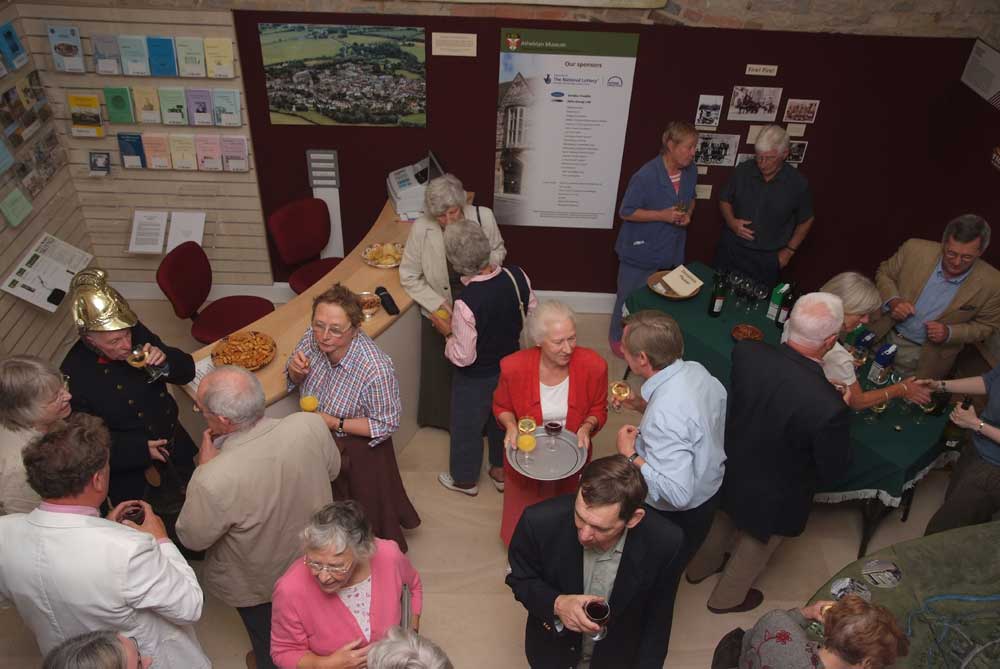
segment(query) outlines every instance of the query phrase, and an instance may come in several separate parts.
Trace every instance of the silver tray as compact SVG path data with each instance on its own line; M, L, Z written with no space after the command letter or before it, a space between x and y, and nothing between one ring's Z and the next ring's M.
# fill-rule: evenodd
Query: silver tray
M536 447L531 453L531 462L525 463L525 453L515 448L507 450L507 459L516 471L529 478L541 481L555 481L563 479L579 472L585 464L588 451L578 447L577 435L564 429L557 435L549 438L543 427L538 427L533 434L536 439ZM556 446L555 452L550 451L550 442L554 438Z

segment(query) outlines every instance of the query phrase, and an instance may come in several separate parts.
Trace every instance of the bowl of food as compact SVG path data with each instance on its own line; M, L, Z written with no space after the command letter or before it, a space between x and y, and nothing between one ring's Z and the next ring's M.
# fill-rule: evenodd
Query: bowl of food
M404 245L400 243L376 243L365 247L362 252L362 260L367 264L374 267L383 268L394 268L399 266L401 261Z
M270 363L276 355L276 343L272 337L264 333L256 331L247 331L223 337L213 349L211 355L212 361L216 366L231 365L239 366L251 371L259 369Z
M762 331L755 326L746 323L735 325L731 331L732 338L736 341L748 340L751 341L762 341L764 336Z
M381 300L378 295L366 291L366 292L357 293L365 320L371 319L381 308Z

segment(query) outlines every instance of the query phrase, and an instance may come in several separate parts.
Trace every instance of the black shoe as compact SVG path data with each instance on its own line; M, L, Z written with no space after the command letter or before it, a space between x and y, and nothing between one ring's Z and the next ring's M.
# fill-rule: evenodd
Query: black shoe
M721 573L724 569L730 557L730 553L725 553L721 565L713 572L699 579L694 580L685 572L685 579L689 584L696 585L702 582L713 575Z
M718 614L722 614L744 612L752 610L760 606L764 599L763 593L757 589L751 588L745 598L743 602L733 607L725 608L715 608L709 605L706 607L713 613Z

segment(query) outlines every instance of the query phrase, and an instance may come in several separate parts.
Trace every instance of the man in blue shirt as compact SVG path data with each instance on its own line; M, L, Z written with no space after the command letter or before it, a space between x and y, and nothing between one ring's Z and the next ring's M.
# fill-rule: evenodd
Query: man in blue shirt
M699 363L682 359L683 337L678 323L666 313L646 309L625 318L623 352L631 370L645 380L641 389L641 398L624 404L644 411L640 426L626 425L618 432L617 450L639 468L648 486L646 504L678 525L685 533L685 561L691 557L705 539L712 522L725 469L724 436L727 394L724 386Z
M663 134L661 153L641 167L631 178L619 210L623 222L615 246L620 262L617 283L617 293L609 331L609 341L613 352L621 358L622 307L629 294L644 285L648 277L659 269L672 268L683 263L687 230L695 205L695 188L697 173L694 158L698 134L691 123L674 121L669 124Z
M944 378L950 374L956 357L965 344L984 340L1000 326L1000 273L980 258L990 242L990 226L979 216L968 214L952 220L946 227L940 243L919 239L908 239L894 255L880 265L876 274L876 282L883 301L883 317L871 326L879 336L886 335L886 341L898 345L895 367L905 375L915 374L921 378Z
M971 443L965 443L959 460L954 469L944 502L928 523L925 534L928 535L947 530L991 521L1000 508L1000 417L1000 365L982 376L938 381L937 385L940 390L958 395L988 395L988 400L980 418L973 407L966 409L957 404L949 417L959 427L971 430Z

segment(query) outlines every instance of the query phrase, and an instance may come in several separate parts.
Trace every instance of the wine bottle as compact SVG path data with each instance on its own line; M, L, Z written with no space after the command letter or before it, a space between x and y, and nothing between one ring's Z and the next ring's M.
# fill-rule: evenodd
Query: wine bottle
M943 436L946 448L956 449L960 446L964 430L953 422L949 420L944 429ZM961 403L961 408L967 409L971 406L972 400L971 396L964 396Z
M708 308L708 315L714 318L720 316L724 306L727 294L726 282L723 276L717 272L714 277L714 285Z
M795 298L792 285L788 283L788 289L784 294L782 300L775 322L776 325L779 330L783 330L786 322L792 309Z

